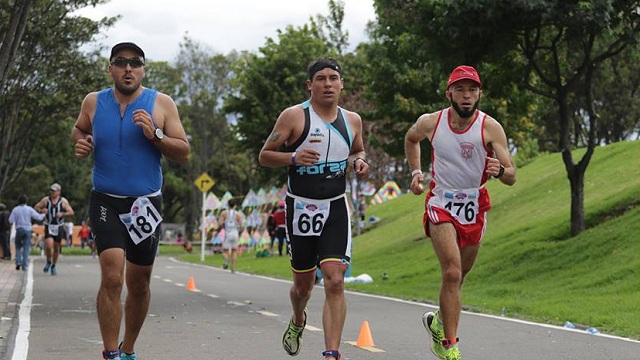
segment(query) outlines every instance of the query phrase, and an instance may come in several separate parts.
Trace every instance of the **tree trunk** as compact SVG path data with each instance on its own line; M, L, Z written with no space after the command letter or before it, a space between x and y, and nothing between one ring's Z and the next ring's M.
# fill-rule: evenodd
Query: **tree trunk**
M562 154L570 183L571 201L571 208L570 212L571 216L571 236L576 236L585 229L584 212L584 181L585 167L574 165L571 158L570 150L566 149Z
M570 138L570 118L568 108L568 102L565 89L558 90L558 96L556 100L559 107L560 125L560 130L559 145L568 178L570 182L571 202L571 235L575 236L585 229L584 218L584 174L587 166L579 166L584 164L584 158L578 166L574 164L571 152L572 145Z
M592 90L592 82L595 66L588 66L585 75L585 82L584 86L585 104L588 116L588 126L587 149L585 153L578 163L574 164L572 157L570 143L570 137L568 132L570 120L567 103L567 98L564 91L560 91L557 99L560 110L561 123L560 146L562 150L562 156L570 183L571 199L571 236L575 236L582 232L586 228L584 216L584 180L586 171L595 150L596 143L597 115L594 105ZM578 131L576 130L576 138Z
M34 0L16 0L11 8L11 14L6 29L0 26L0 30L5 30L5 32L0 40L0 94L2 93L5 84L7 80L9 71L12 66L18 47L21 42L27 23L27 18Z

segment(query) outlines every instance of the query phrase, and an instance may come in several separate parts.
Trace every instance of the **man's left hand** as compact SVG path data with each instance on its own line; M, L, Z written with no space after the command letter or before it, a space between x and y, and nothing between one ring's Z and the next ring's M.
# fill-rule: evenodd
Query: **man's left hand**
M356 158L353 165L355 173L358 179L361 180L365 179L369 176L370 170L369 165L364 159L360 158Z

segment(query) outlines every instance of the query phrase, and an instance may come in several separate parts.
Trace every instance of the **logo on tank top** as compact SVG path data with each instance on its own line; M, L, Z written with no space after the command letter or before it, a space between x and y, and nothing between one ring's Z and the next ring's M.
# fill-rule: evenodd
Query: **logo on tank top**
M314 131L309 134L309 142L312 143L318 143L322 142L325 135L322 133L320 128L315 128Z
M328 172L333 174L336 173L344 172L346 169L347 160L344 160L339 162L325 163L321 163L317 165L303 166L299 166L295 168L296 173L303 176L306 175L319 175Z
M473 152L473 151L475 147L473 143L465 142L461 143L460 142L461 155L463 158L468 160L472 158Z

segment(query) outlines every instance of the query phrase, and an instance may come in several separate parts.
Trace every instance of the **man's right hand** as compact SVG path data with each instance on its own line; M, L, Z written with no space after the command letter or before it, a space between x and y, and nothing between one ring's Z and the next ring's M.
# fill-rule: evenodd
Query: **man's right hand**
M317 150L310 148L301 148L296 151L295 162L296 165L309 166L316 164L320 159L320 154Z
M424 175L422 174L415 174L417 175L413 176L412 181L410 187L411 191L416 195L420 195L425 191L423 183L424 179Z
M92 152L93 148L93 139L92 135L89 135L82 139L79 139L75 144L75 156L78 158L84 158L86 157Z

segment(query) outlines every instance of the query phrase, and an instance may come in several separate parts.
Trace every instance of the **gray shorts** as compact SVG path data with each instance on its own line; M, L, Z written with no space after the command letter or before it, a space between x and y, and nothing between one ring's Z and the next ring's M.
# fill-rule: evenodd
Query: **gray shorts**
M239 234L238 230L234 230L232 231L225 231L225 239L223 243L223 248L228 250L229 249L233 249L233 250L237 249L239 242Z

